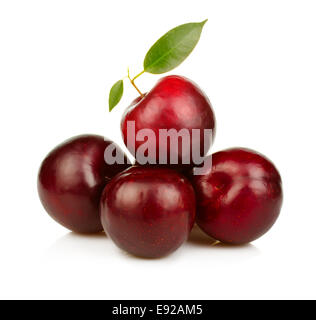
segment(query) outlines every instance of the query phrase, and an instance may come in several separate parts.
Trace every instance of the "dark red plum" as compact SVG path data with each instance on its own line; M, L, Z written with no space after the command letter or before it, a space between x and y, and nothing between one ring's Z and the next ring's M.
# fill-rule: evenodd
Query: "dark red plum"
M235 148L218 152L212 155L212 166L205 175L200 175L192 176L192 181L196 192L197 200L197 215L196 220L201 229L210 236L224 243L239 244L244 244L256 240L268 231L276 221L279 215L282 203L282 184L280 175L273 163L262 155L252 150L240 148Z
M212 141L212 134L204 135L204 130L208 129L212 131L213 137L215 133L215 116L213 112L211 104L208 98L197 85L185 77L179 76L168 76L159 80L155 87L142 98L140 97L134 100L123 116L121 123L121 129L124 141L132 154L136 155L142 145L146 142L151 150L155 150L155 154L151 153L144 154L152 164L163 164L159 158L160 152L166 160L165 164L174 164L170 158L176 159L176 164L184 164L184 159L188 157L189 161L185 164L193 165L193 154L204 156L210 148ZM189 141L183 141L182 138L177 138L178 143L178 147L171 147L170 139L166 139L162 136L161 129L166 130L175 130L176 133L180 133L182 129L187 129ZM156 136L146 138L142 141L137 141L137 136L142 129L151 130ZM128 136L128 123L134 123L135 127L135 137ZM128 137L135 146L135 151L128 142ZM192 133L194 129L199 129L197 136ZM137 157L137 161L142 164L139 160ZM206 147L204 150L204 143Z
M105 231L112 239L118 247L134 255L149 258L158 258L169 254L174 251L186 241L194 223L196 206L194 190L190 183L184 176L177 172L170 169L140 166L135 166L126 170L112 179L105 189L103 193L100 205L102 223Z
M111 178L128 167L128 164L121 165L117 164L109 165L104 161L104 152L106 147L112 143L112 141L106 140L102 136L94 135L81 135L72 138L59 145L49 153L42 163L38 175L38 190L41 201L44 207L51 217L65 227L73 231L81 233L90 233L99 232L103 230L100 220L99 211L99 202L102 191ZM122 152L117 146L117 152ZM124 155L125 159L125 163L127 163L127 159Z

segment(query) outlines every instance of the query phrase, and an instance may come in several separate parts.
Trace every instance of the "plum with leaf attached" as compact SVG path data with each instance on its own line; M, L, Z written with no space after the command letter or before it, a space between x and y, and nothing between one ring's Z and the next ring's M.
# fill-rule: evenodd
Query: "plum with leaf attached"
M176 67L192 52L200 37L205 21L198 23L190 23L179 26L169 31L156 42L149 50L144 60L144 70L133 78L127 75L139 95L126 110L121 121L121 129L124 141L130 151L136 158L138 163L144 164L147 162L151 164L190 165L194 164L194 157L198 160L207 153L212 143L212 138L215 132L215 116L210 101L206 95L194 82L183 76L168 76L159 80L152 90L145 94L141 93L134 81L145 72L156 74L168 72ZM123 93L123 80L119 80L111 89L109 100L110 110L118 103Z

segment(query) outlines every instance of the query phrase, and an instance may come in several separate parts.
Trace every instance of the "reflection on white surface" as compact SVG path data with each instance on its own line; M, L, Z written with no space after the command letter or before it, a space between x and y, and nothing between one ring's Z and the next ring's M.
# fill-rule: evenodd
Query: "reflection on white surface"
M56 241L53 245L48 248L44 255L44 258L67 258L72 259L76 257L80 258L81 256L82 259L106 255L111 240L103 233L85 235L72 232L70 232L58 239Z
M259 256L261 251L252 244L237 246L223 244L209 237L195 225L187 242L180 248L172 254L166 257L159 259L144 259L133 256L117 248L111 240L105 233L101 233L92 235L84 235L71 232L58 239L52 246L48 248L44 255L44 259L73 259L75 258L84 260L89 259L110 260L124 263L126 259L143 262L147 261L152 263L167 262L166 260L179 261L183 260L188 261L192 256L197 254L203 258L204 263L211 260L213 265L227 263L227 261L237 263Z
M190 235L186 246L199 251L205 255L205 259L210 256L214 259L213 262L215 264L226 264L227 262L236 263L242 262L246 260L251 259L260 255L260 251L257 247L252 244L240 245L230 245L221 243L218 241L209 237L196 225L195 225Z

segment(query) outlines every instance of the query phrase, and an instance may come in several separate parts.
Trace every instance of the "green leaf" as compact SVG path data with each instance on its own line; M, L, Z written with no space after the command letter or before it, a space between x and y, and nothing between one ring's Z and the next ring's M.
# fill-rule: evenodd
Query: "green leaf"
M189 23L181 25L169 31L156 42L149 50L144 60L144 71L155 74L159 74L167 72L173 69L183 62L193 50L198 42L204 25L208 21L206 20L200 23Z
M118 104L122 97L123 93L123 80L119 80L113 85L110 91L109 98L109 111L111 112L112 109Z

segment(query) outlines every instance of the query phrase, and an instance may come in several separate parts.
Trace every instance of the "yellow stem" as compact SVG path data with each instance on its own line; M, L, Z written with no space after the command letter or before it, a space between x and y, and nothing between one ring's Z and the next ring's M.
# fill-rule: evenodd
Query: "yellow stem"
M129 68L128 71L128 77L131 83L143 99L144 95L138 88L135 83L135 80L146 71L143 71L137 75L132 79L130 76L129 72Z
M145 73L145 70L144 70L141 72L132 79L134 81L135 80L144 73Z

